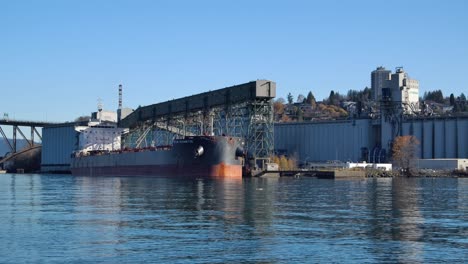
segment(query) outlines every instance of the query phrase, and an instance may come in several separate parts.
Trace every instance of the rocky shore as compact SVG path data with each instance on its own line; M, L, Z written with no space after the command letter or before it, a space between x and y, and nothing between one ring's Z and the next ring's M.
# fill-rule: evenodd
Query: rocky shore
M454 170L456 171L440 170L416 170L409 173L397 171L384 171L380 170L368 169L366 172L366 178L377 178L400 177L461 177L468 177L468 171L462 171Z

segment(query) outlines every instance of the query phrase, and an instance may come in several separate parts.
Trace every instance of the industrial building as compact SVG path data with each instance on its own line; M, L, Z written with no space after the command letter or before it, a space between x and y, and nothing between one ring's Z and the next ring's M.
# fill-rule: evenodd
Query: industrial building
M381 98L382 93L382 89L385 88L387 79L388 80L390 80L391 74L391 70L387 70L383 67L381 66L376 68L376 70L372 71L371 76L371 89L373 96L373 100L378 102Z
M374 99L380 102L380 113L378 118L372 119L354 119L330 121L290 123L276 123L274 140L276 153L295 156L300 163L334 161L334 160L355 162L364 161L373 163L388 162L393 140L398 136L414 135L420 143L417 155L421 159L459 159L468 158L468 116L461 117L424 117L419 114L419 81L412 79L401 67L397 67L394 74L382 67L371 72L371 82Z
M71 123L66 123L45 127L42 130L42 142L41 165L41 172L70 172L71 157L72 153L78 148L78 133L75 129L76 124L73 122Z
M246 148L252 155L253 164L261 166L271 155L274 149L277 154L285 154L296 157L300 164L329 161L382 163L391 161L389 157L393 140L398 136L413 135L421 142L417 154L419 159L468 159L468 117L424 117L418 115L419 103L419 81L410 78L402 68L397 68L394 74L380 66L370 74L375 98L379 98L381 110L380 114L374 118L368 118L273 124L272 101L276 93L276 83L266 80L259 80L235 86L139 108L133 112L129 109L121 109L121 85L119 89L119 108L116 114L100 110L93 117L100 120L107 119L113 122L117 121L121 127L132 129L126 138L126 144L147 139L140 134L150 132L154 139L147 144L170 144L170 139L193 133L202 134L208 131L216 135L227 134L246 138ZM79 124L67 123L43 128L42 171L68 171L71 159L71 153L79 148ZM108 149L115 148L113 143Z
M381 119L357 119L355 120L348 120L321 122L281 123L275 124L275 150L280 153L285 153L296 156L301 163L315 161L329 161L333 160L350 161L384 162L389 161L389 155L392 139L390 133L382 132ZM414 135L420 142L418 153L418 158L424 159L459 158L468 158L468 117L435 117L431 118L412 118L401 121L401 130L397 131L397 136Z
M316 122L286 123L278 123L274 125L275 133L274 137L275 141L275 148L278 153L286 153L297 157L299 161L304 163L312 161L329 161L333 160L348 161L359 161L363 159L363 150L371 151L376 145L378 133L374 132L373 120L369 119L361 119L357 120L332 121ZM377 153L377 155L385 155L382 153ZM382 156L382 160L386 159Z

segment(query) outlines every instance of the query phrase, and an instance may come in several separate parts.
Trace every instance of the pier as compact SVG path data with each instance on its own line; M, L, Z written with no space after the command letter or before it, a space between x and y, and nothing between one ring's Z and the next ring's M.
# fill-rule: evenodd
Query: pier
M301 169L303 170L297 169L299 170L284 170L268 171L264 171L256 176L262 177L272 175L283 177L315 177L321 179L339 179L360 178L365 178L367 173L363 170L341 170L337 169L321 170L311 170Z

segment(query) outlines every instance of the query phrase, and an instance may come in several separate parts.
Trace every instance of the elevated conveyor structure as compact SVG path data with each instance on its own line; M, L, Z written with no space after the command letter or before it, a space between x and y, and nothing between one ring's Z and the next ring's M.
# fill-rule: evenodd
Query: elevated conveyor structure
M16 168L20 168L26 171L31 171L38 170L40 163L40 154L41 146L35 142L35 135L41 142L42 138L37 128L40 128L51 125L55 123L47 122L19 120L10 119L4 116L0 121L0 134L8 147L9 147L9 153L4 157L0 158L0 166L12 172L16 171ZM18 133L27 142L27 146L20 150L18 150L17 137ZM2 127L5 126L12 127L12 135L9 139L6 132ZM30 137L28 138L20 127L26 128L30 128Z
M205 134L228 135L245 138L247 157L252 168L264 169L273 152L273 112L272 101L276 94L276 83L268 80L258 80L242 84L151 105L140 107L121 121L118 126L130 128L130 132L124 139L124 145L130 147L140 146L151 145L170 145L175 138L180 138L186 135L201 135ZM153 133L148 133L143 139L141 135L146 132L149 126Z

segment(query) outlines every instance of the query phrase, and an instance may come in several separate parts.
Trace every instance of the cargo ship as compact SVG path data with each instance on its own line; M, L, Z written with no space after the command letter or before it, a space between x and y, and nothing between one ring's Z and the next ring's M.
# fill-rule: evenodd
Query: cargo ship
M97 176L156 176L164 177L168 176L189 177L228 178L242 178L243 154L243 140L235 137L219 136L191 136L180 139L175 139L171 146L152 147L137 149L124 149L115 151L101 151L77 152L73 154L71 165L71 171L73 175Z
M128 129L117 127L116 123L99 120L91 121L86 125L74 127L78 134L78 150L72 154L70 168L72 175L93 176L164 176L227 178L241 178L244 161L244 142L242 138L226 136L197 136L193 135L174 140L172 145L138 147L134 148L122 147L121 136L128 133Z

